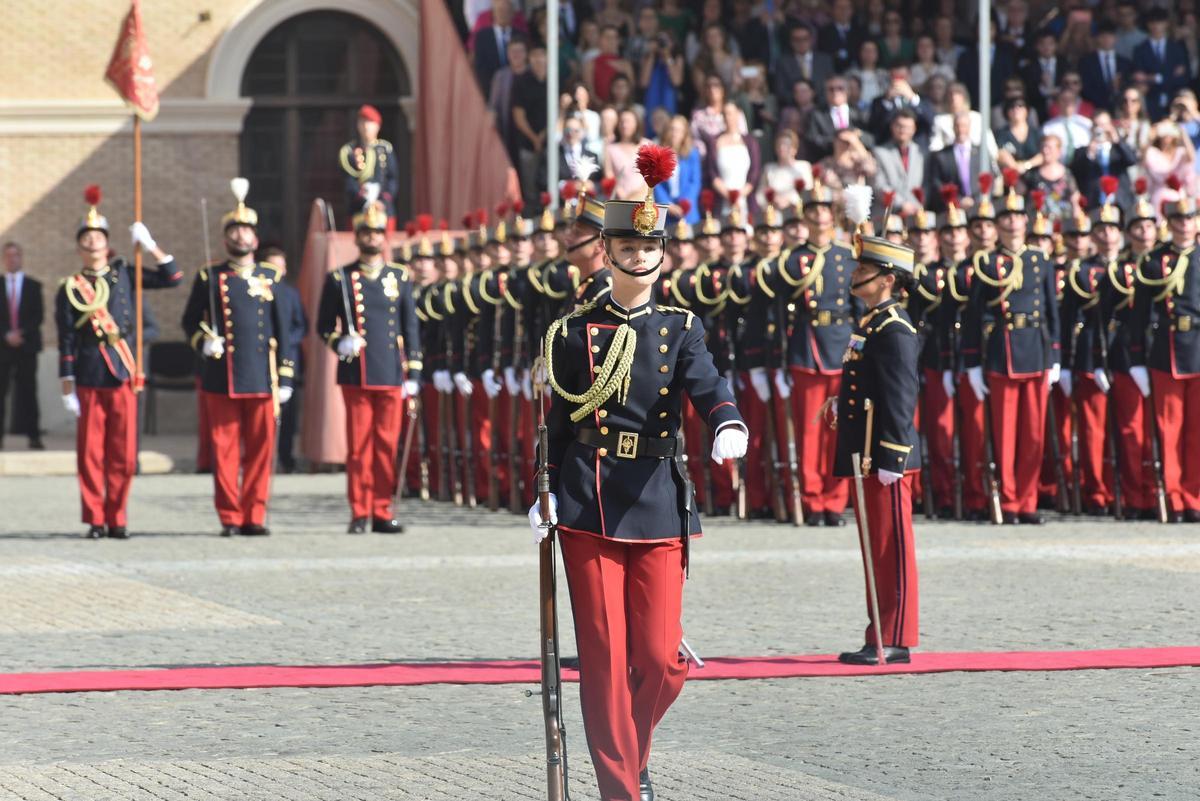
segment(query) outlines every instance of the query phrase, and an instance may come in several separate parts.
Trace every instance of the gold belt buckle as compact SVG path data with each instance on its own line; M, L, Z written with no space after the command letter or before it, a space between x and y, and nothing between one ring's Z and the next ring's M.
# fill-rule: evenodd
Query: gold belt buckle
M1192 318L1189 316L1181 316L1178 319L1177 331L1182 332L1189 332L1191 329Z
M832 314L830 310L820 310L818 314L817 322L818 326L830 326L832 319Z
M1014 325L1016 329L1022 329L1026 327L1027 323L1027 316L1023 313L1016 313L1014 316Z
M631 459L636 458L639 434L630 432L618 432L618 438L617 457Z

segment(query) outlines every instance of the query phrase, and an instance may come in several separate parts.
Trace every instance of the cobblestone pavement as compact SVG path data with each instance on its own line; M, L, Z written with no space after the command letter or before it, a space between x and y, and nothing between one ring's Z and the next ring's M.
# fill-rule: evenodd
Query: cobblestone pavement
M536 643L536 561L522 517L435 506L405 506L409 534L346 536L342 476L282 476L277 481L270 539L217 539L209 478L174 475L138 479L130 512L134 540L82 541L73 478L0 479L0 671L248 664L340 664L377 661L531 657ZM1196 799L1200 778L1195 700L1200 694L1200 669L1001 673L692 683L658 730L652 766L661 801L859 799ZM423 686L417 687L101 693L0 697L0 801L199 799L539 799L542 792L540 704L519 686ZM923 650L1065 649L1197 644L1200 527L1080 521L1033 528L918 523ZM706 656L829 652L859 645L865 619L854 527L815 530L714 520L697 545L684 606L688 640ZM596 798L578 713L577 687L565 688L574 799ZM563 592L564 651L574 651Z

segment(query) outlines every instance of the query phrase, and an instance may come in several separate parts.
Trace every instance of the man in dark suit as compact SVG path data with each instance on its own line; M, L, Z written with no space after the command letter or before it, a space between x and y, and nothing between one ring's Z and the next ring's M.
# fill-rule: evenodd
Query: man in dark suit
M274 286L278 298L284 305L284 319L289 328L291 342L303 343L309 329L309 323L301 296L296 287L286 280L287 267L285 251L279 245L269 244L259 249L258 260L275 268L277 276ZM277 452L282 473L291 473L295 471L294 441L298 425L299 399L294 397L281 405ZM294 380L297 390L303 385L304 360L302 348L297 351Z
M12 421L8 432L28 436L30 450L44 450L40 435L40 425L36 383L38 354L42 350L41 327L44 314L41 283L24 273L21 247L16 242L7 242L3 249L4 274L0 287L0 332L4 333L0 346L0 445L3 439L6 401L10 379L14 382L14 400Z
M1063 73L1069 69L1069 65L1057 55L1058 42L1053 33L1043 30L1036 37L1034 54L1019 75L1024 82L1031 105L1038 115L1039 120L1049 120L1048 107L1053 101L1059 87ZM976 84L968 84L973 99L977 91ZM993 94L993 101L998 98Z
M483 93L489 93L493 75L507 64L507 46L514 33L513 22L514 12L512 0L494 0L492 8L492 24L478 31L474 38L471 55L477 79Z
M833 140L837 132L846 128L863 128L866 121L861 112L848 104L847 82L841 75L828 78L825 84L825 106L817 109L810 115L805 135L806 152L810 161L815 162L832 153ZM863 142L869 148L875 142L868 135L864 135Z
M971 143L970 133L971 120L969 112L960 112L953 120L955 140L953 144L932 154L927 168L926 197L936 211L945 211L946 207L940 191L943 185L952 184L958 187L960 201L965 207L969 199L977 195L979 171L979 148Z
M1011 46L1003 43L993 43L991 62L991 96L994 101L1002 98L1004 83L1016 70L1017 57ZM971 95L972 107L978 107L979 73L979 52L977 46L972 46L963 52L958 61L957 72L960 81L966 85ZM996 33L993 27L993 40Z
M1082 96L1097 108L1115 111L1117 102L1127 77L1133 73L1133 65L1131 61L1118 55L1115 50L1116 40L1116 28L1112 22L1107 20L1100 23L1095 38L1095 51L1085 55L1080 59L1079 68L1082 79Z
M934 115L934 109L928 101L920 97L909 82L909 72L907 67L899 66L890 71L891 82L887 91L872 102L867 126L877 145L882 145L890 142L892 121L901 110L912 111L916 124L915 142L923 148L928 148Z
M843 73L857 62L859 48L867 33L853 20L854 10L851 0L833 0L831 11L832 21L822 27L818 33L817 50L832 56L834 68L837 73Z
M806 79L816 86L823 86L828 77L833 74L833 61L827 53L813 51L813 33L806 25L798 25L792 29L789 36L790 52L785 55L781 55L775 69L775 79L774 92L781 106L794 105L793 88L797 80Z
M581 168L581 159L590 159L582 163L589 166L594 171L600 168L602 161L601 155L591 149L584 140L585 132L583 119L575 117L569 117L564 121L562 141L560 145L559 177L563 180L568 180L582 172L587 172L587 168ZM587 177L591 177L593 173L589 173Z
M1118 179L1118 189L1114 202L1124 207L1132 203L1134 199L1130 190L1128 170L1137 161L1136 156L1126 143L1119 139L1110 114L1106 111L1098 111L1093 119L1092 137L1088 147L1077 147L1069 166L1081 193L1086 199L1088 208L1097 208L1105 200L1100 197L1101 178L1112 175Z
M1134 79L1146 87L1146 107L1152 121L1157 121L1166 116L1170 101L1178 90L1187 85L1189 78L1189 61L1186 48L1180 41L1167 39L1170 16L1166 10L1154 9L1147 14L1146 21L1149 38L1134 49L1133 60Z

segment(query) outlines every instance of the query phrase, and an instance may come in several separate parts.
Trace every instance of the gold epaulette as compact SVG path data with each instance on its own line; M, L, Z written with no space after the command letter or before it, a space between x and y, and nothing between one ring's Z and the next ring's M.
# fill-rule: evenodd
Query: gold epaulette
M917 332L915 327L901 315L896 307L894 306L888 308L888 314L886 318L874 328L869 333L878 333L892 323L899 322L915 335Z
M682 307L664 305L660 305L656 308L661 311L685 314L687 318L684 325L685 330L690 330L696 315L690 310Z
M411 280L411 271L404 264L397 262L386 262L385 266L400 272L402 281L407 281Z

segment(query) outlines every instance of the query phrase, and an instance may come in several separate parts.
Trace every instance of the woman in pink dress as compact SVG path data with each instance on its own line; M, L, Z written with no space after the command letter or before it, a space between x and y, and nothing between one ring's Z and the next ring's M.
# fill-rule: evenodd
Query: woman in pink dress
M1196 192L1195 153L1190 140L1174 121L1164 120L1152 128L1150 143L1143 159L1143 167L1147 177L1152 206L1157 210L1163 200L1175 200L1181 195L1193 196ZM1173 175L1181 189L1176 191L1167 186Z

